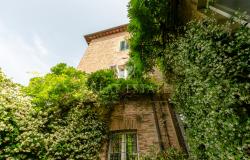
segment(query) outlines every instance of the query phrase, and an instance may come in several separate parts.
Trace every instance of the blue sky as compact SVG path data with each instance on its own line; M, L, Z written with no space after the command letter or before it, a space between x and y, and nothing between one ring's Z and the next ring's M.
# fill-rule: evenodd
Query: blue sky
M129 0L0 0L0 66L6 75L11 78L16 82L27 85L29 80L36 72L42 74L47 73L52 66L58 63L63 62L75 67L77 66L87 46L86 42L83 38L83 35L123 24L128 23L127 12L127 5Z

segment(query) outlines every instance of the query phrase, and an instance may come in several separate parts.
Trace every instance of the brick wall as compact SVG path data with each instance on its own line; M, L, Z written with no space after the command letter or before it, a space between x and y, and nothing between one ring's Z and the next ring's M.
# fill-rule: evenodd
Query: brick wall
M143 96L136 96L134 97L123 100L120 104L115 106L110 117L110 123L109 127L110 131L135 130L137 131L138 139L138 147L140 155L144 155L149 153L153 148L156 152L160 150L161 143L165 149L171 146L179 149L181 148L179 140L176 131L173 120L168 103L162 103L158 98L152 103L151 97ZM108 156L108 141L103 146L102 152L100 156L102 160L106 160ZM157 130L157 122L159 125L159 133ZM154 114L154 107L155 107L156 114Z
M124 57L128 57L128 51L120 51L120 41L127 39L128 39L129 33L127 32L121 32L114 34L110 35L96 39L92 40L89 45L77 68L88 73L98 71L96 70L104 69L108 69L118 59Z

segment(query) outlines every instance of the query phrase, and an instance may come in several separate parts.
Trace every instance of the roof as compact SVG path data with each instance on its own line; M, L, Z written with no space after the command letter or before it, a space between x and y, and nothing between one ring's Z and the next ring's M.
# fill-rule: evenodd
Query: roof
M122 32L127 31L128 24L123 24L125 25L122 25L108 29L93 33L89 34L84 36L85 39L88 44L93 40L99 38L113 34L119 33Z

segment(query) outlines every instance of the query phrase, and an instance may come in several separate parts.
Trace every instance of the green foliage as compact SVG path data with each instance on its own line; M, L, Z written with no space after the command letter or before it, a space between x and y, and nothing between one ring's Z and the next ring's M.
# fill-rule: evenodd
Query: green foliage
M148 94L155 91L156 86L149 82L140 80L122 79L117 79L112 71L108 70L102 71L98 71L90 75L88 75L64 64L59 64L51 69L51 73L46 74L45 76L33 78L27 87L22 87L25 94L20 91L20 87L8 80L1 72L0 77L0 114L1 112L0 120L1 132L0 143L0 159L6 158L11 159L80 159L93 160L98 159L100 149L103 141L106 137L106 125L104 122L102 110L110 111L111 107L122 97L126 95L139 94ZM96 87L96 84L99 84L103 87Z
M130 57L129 67L132 68L133 72L130 72L133 78L143 77L144 74L151 70L155 63L156 58L162 55L163 51L166 46L166 42L170 40L170 33L175 32L177 23L177 19L178 15L177 8L177 2L170 0L160 0L162 1L156 0L131 0L128 7L128 15L130 19L129 28L129 32L131 33L131 37L129 42L131 50Z
M125 97L126 96L145 94L151 94L155 92L156 92L157 86L151 82L147 80L139 79L119 79L115 76L113 71L111 70L101 70L90 74L88 80L87 80L89 88L96 92L98 96L98 102L99 102L101 106L105 106L108 112L111 108L112 109L113 105L118 103L120 99Z
M142 75L149 71L156 63L160 67L166 79L173 83L175 90L172 100L175 106L183 116L192 159L249 159L250 141L250 54L250 32L249 28L242 26L232 31L232 24L219 25L213 20L205 20L201 22L191 22L184 30L184 35L179 35L171 36L172 30L168 30L165 26L171 25L169 20L171 16L165 13L174 6L172 2L150 0L146 1L138 0L130 0L129 13L130 21L129 30L131 34L130 46L131 50L131 54L130 65L135 68L135 75Z
M32 97L32 101L35 105L38 110L47 109L47 107L53 107L51 108L57 107L63 109L70 109L66 107L75 106L80 101L94 101L95 97L93 93L89 91L86 85L87 76L83 72L79 71L72 67L67 67L66 64L61 63L51 68L51 73L47 74L43 77L38 77L31 79L29 86L25 88L27 94Z
M88 105L79 105L74 107L60 120L54 120L54 124L50 124L50 128L45 126L45 124L48 120L49 115L45 115L46 113L42 112L34 117L30 117L27 125L24 129L23 133L18 137L20 142L19 146L14 150L12 155L16 155L20 159L26 159L30 158L39 159L87 159L85 160L94 159L92 160L98 159L98 155L102 142L103 138L105 138L105 126L100 120L98 115L93 110L92 106Z
M8 80L1 74L1 79L0 88L2 89L0 95L0 107L1 119L0 123L1 127L0 148L1 158L18 159L80 159L93 160L98 159L98 155L102 142L106 135L106 126L102 120L100 115L96 112L96 97L93 93L87 86L87 75L75 69L64 64L59 64L52 68L50 73L42 77L33 78L30 82L29 86L23 89L32 99L33 110L31 107L30 99L22 95L17 86Z
M114 104L118 103L120 99L126 97L124 96L140 95L151 94L156 92L157 86L154 84L148 81L144 81L128 79L127 80L123 79L117 79L117 80L110 84L106 87L102 89L99 93L99 98L100 100L103 105L112 107Z
M10 156L12 151L16 146L17 141L16 140L20 133L20 128L23 127L23 120L28 114L31 108L31 105L29 97L28 97L20 91L20 86L17 85L12 82L8 79L6 77L2 72L0 69L0 159L5 159L5 158Z
M229 25L218 25L214 20L205 20L201 22L192 22L187 26L185 36L180 37L173 42L169 46L165 51L164 58L162 58L162 67L166 75L170 73L175 75L175 91L173 101L175 105L183 115L191 151L195 159L249 159L248 153L250 146L250 69L250 40L250 29L243 26L232 31Z
M101 70L97 71L89 75L87 82L87 86L92 90L95 92L98 92L109 85L110 84L114 82L116 78L116 76L113 70Z
M180 151L177 150L173 148L169 148L165 151L161 152L160 153L154 150L153 150L148 154L145 156L142 155L140 159L143 160L188 160L187 155L186 155Z

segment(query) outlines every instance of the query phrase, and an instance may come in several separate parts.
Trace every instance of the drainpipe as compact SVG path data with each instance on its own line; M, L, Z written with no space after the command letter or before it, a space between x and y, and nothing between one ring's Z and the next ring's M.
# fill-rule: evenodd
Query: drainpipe
M164 115L163 108L162 108L166 102L164 102L164 100L162 96L160 96L160 102L159 100L160 110L162 114L161 113L161 117L163 120L163 125L165 129L166 135L167 135L168 147L172 147L172 146L169 133L167 123L167 117L166 116L168 115ZM168 106L166 106L167 108L168 110Z
M159 121L157 120L159 120L157 115L156 108L154 100L153 95L149 96L151 97L152 108L154 116L155 123L156 127L157 134L159 142L160 151L163 151L164 149L164 147L161 134L160 130Z

